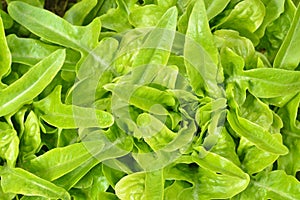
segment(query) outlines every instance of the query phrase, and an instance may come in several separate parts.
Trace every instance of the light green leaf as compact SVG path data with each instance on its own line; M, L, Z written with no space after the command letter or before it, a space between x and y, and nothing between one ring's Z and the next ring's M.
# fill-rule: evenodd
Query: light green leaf
M164 14L166 10L165 8L160 7L157 5L149 4L151 5L139 6L135 7L130 10L129 21L133 26L137 28L148 27L152 27L156 25L159 20Z
M241 169L232 162L225 158L217 154L207 151L202 147L196 147L196 150L200 152L197 156L196 154L192 156L192 160L196 163L202 168L223 174L228 176L237 177L245 180L245 186L247 185L249 180L249 176Z
M107 132L99 131L89 131L88 129L84 129L81 134L83 139L82 145L84 146L89 153L89 158L87 159L76 168L71 171L63 176L54 181L55 184L60 186L68 190L71 188L95 166L101 162L110 159L118 158L123 156L127 154L132 150L133 142L131 137L125 134L119 129L115 127L111 127ZM101 145L104 144L103 148L100 149L97 144L97 143ZM77 156L81 156L79 153Z
M163 198L163 187L164 189L163 176L162 171L157 171L153 172L139 172L128 175L123 178L117 183L115 188L117 196L122 200L130 199L143 200L162 200Z
M215 46L213 37L209 26L207 17L205 7L203 0L198 0L200 1L195 1L194 5L193 3L188 6L193 6L189 15L188 25L186 33L186 42L194 42L202 47L207 53L211 58L215 65L219 64L218 63L218 54L216 46ZM187 55L187 61L190 62L189 58L191 57ZM184 47L188 48L189 43L187 43Z
M117 32L122 32L132 28L128 20L129 16L129 9L127 5L126 4L127 2L123 0L116 0L117 6L118 4L117 8L112 8L102 15L100 17L102 24L103 27Z
M248 94L245 101L242 106L241 104L239 110L240 116L262 127L264 127L264 129L268 130L270 129L273 122L273 113L272 111L267 104L265 104L255 97L250 94Z
M206 151L200 147L197 149L201 152L197 156L195 152L191 157L183 157L177 160L180 164L174 165L176 166L166 168L164 173L167 180L184 180L189 182L192 186L179 191L178 192L179 194L178 199L182 199L182 200L187 198L192 199L226 199L234 196L242 191L247 187L250 180L249 176L245 173L238 167L228 160L216 154Z
M262 2L265 6L266 9L265 16L261 25L256 31L255 33L260 39L265 33L265 31L268 25L269 25L277 19L284 11L284 5L285 1L283 0L271 1L273 0L262 0Z
M278 169L283 170L288 174L294 176L300 171L300 161L299 157L300 153L300 137L298 134L287 132L289 131L284 131L283 139L289 149L289 153L287 155L279 157L278 162Z
M270 166L278 159L279 155L273 154L260 149L243 137L241 139L237 150L239 155L241 159L242 167L248 174L252 174L257 173L261 171ZM278 134L276 135L277 137L279 142L282 142L281 136ZM257 162L257 160L262 160L265 162Z
M265 7L261 0L245 0L238 3L237 3L228 16L224 18L222 22L217 26L219 26L223 28L231 29L239 31L241 34L252 33L257 30L262 23L265 16Z
M264 36L260 39L260 43L257 47L258 50L262 51L267 58L268 58L272 64L275 58L275 57L285 38L286 37L292 22L294 16L296 11L295 5L293 4L292 0L285 0L284 3L284 12L275 20L267 26L265 32ZM277 1L275 2L279 2L281 1ZM274 2L276 1L271 1Z
M38 7L43 8L44 4L44 1L46 0L19 0L22 2L30 4L30 5ZM10 3L14 1L17 1L15 0L7 0L8 3Z
M1 16L4 28L4 29L8 29L12 27L14 24L13 20L7 13L0 9L0 16Z
M8 166L11 167L15 167L16 163L19 153L19 138L16 131L6 123L2 122L0 122L0 136L1 140L0 145L0 157L6 160Z
M210 151L213 153L217 154L229 160L238 166L241 164L236 152L236 147L233 139L227 131L226 128L223 128L219 136L218 135L218 140L216 144L214 145Z
M241 117L236 113L232 111L228 111L227 119L230 125L235 132L239 135L244 137L261 149L274 154L284 155L288 153L288 149L280 142L267 130L265 128L258 125L246 119Z
M173 41L175 37L177 18L177 11L176 7L173 7L166 11L166 12L161 18L153 30L151 30L145 41L142 46L133 63L132 66L135 67L146 65L161 65L163 66L167 64L171 52Z
M74 5L69 9L65 13L63 18L69 22L74 25L78 25L79 26L83 24L85 18L89 13L96 5L97 4L97 0L84 0L79 2Z
M233 51L236 55L231 57L241 56L240 57L244 59L243 61L243 66L242 66L238 68L243 68L247 69L256 68L257 64L257 55L253 44L248 38L244 37L241 36L239 32L232 30L223 29L215 32L214 31L215 40L216 44L221 51L221 57L222 55L224 50L227 48ZM226 59L226 58L225 54L224 57L223 62L237 62L235 61L239 59L238 58Z
M139 115L137 119L137 124L141 127L139 127L145 141L153 150L158 150L162 148L172 141L176 136L177 134L173 132L165 126L165 124L158 119L151 115L146 113L144 113Z
M4 193L2 189L1 182L0 180L0 195L3 200L11 200L15 198L16 194L12 193Z
M287 174L294 175L294 177L299 170L300 172L300 162L299 158L300 152L300 137L299 133L300 129L299 114L300 100L300 96L298 93L291 101L278 111L278 113L283 120L284 124L284 129L282 130L284 141L286 145L289 149L289 153L285 156L281 156L278 160L278 169L284 169Z
M6 76L10 72L11 68L10 69L12 60L10 50L9 50L5 36L4 27L1 15L0 17L0 53L1 51L0 58L0 81L1 83L1 79Z
M25 168L36 175L42 178L47 180L52 181L70 172L78 167L88 160L93 157L92 153L96 153L96 151L101 152L104 146L104 142L98 141L94 141L87 143L78 143L66 146L67 147L56 148L52 150L48 151L42 155L36 158L31 160L25 164ZM97 146L97 151L94 147L93 151L89 151L86 146L93 145Z
M159 90L152 87L144 86L139 86L133 93L130 98L130 99L129 103L139 108L155 113L159 113L166 114L167 110L166 109L164 113L162 110L164 108L154 107L158 105L169 106L174 106L175 104L175 100L171 93L167 93L169 92Z
M186 182L182 181L175 180L173 184L170 186L166 188L165 187L164 195L164 199L167 200L171 200L178 199L180 194L185 189L191 186L190 185L190 184Z
M6 37L8 45L12 55L12 62L24 64L31 66L33 66L53 52L63 48L56 46L47 44L38 40L29 38L20 38L13 34L11 34ZM67 48L66 53L66 57L62 70L75 71L75 67L80 58L80 54L77 52ZM22 48L19 47L21 46Z
M69 200L71 199L69 193L65 190L63 188L59 187L52 183L32 174L20 168L10 168L6 167L5 169L1 171L1 184L4 192L9 193L7 192L26 195L35 196L42 196L42 197L58 199L59 198L63 200Z
M22 160L30 159L29 157L34 155L39 149L41 145L41 141L40 130L39 122L37 117L33 111L31 111L28 115L24 124L24 133L21 135L20 140L20 155Z
M253 180L251 180L250 184L246 190L234 198L233 199L245 200L252 199L266 199L279 200L283 199L288 200L292 200L299 199L300 197L299 189L300 185L299 181L294 177L287 175L281 170L278 170L270 172L263 172L255 176Z
M97 110L93 108L80 107L75 105L66 105L61 102L61 86L57 86L55 90L48 96L40 101L33 104L40 114L40 116L43 120L52 125L61 128L69 129L76 128L98 127L105 128L111 126L114 122L113 116L109 113L101 110Z
M291 71L282 69L266 68L255 69L249 70L244 72L245 77L249 82L249 91L255 96L261 98L271 98L283 96L288 95L292 92L296 93L300 91L300 71Z
M78 79L82 80L87 78L91 78L95 79L98 79L94 81L100 81L102 78L103 73L111 67L119 44L117 40L112 38L103 38L99 43L85 58L80 65L77 73Z
M25 27L33 33L50 42L74 49L80 51L85 54L89 52L97 45L100 32L101 24L99 18L95 18L94 21L87 26L83 27L74 26L69 23L61 18L50 12L40 8L34 7L22 2L17 1L9 4L8 11L12 18Z
M300 7L298 6L296 13L295 13L293 21L289 30L275 58L274 63L274 68L280 68L284 69L293 70L297 67L300 61L300 52L298 48L298 42L300 39Z
M0 96L5 97L0 99L0 117L15 112L22 106L27 103L31 101L45 89L48 84L52 81L62 66L65 59L65 50L58 50L53 53L34 66L24 75L22 77L6 88L0 91Z
M204 0L206 8L207 16L208 20L210 20L217 16L219 14L225 9L228 4L229 4L230 0Z
M194 187L192 193L188 194L186 193L190 193L187 191L183 192L180 197L182 200L186 194L189 195L193 194L192 195L197 197L197 199L225 199L230 198L234 196L245 189L249 183L249 179L241 179L237 177L228 176L228 175L222 173L218 174L216 174L216 172L205 169L200 168L198 174L197 178L198 182L196 182Z

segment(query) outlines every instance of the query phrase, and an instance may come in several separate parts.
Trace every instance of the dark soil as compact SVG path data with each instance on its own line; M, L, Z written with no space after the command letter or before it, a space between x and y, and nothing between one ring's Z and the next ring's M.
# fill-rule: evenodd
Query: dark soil
M44 8L60 16L63 16L69 6L77 2L77 0L45 0L45 3Z

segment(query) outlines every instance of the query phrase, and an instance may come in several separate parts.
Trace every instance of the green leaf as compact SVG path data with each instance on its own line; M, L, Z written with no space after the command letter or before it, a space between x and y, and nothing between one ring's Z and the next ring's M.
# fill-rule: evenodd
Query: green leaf
M143 199L147 200L149 199L158 200L162 200L163 198L163 187L164 189L163 176L162 171L156 171L152 172L139 172L128 175L123 178L117 183L115 188L117 196L121 199L128 199L133 198L137 200L141 200Z
M74 25L78 25L79 26L83 24L85 18L89 13L96 5L97 4L97 0L85 0L79 2L74 5L69 9L68 9L63 18L69 22Z
M236 148L233 138L230 135L225 128L223 128L220 135L218 136L218 140L216 144L214 145L210 151L213 153L217 154L229 160L238 166L240 165L240 161L238 156L237 155L235 147Z
M186 69L189 80L194 92L199 96L203 96L205 91L210 95L216 97L222 97L222 92L217 83L221 78L219 77L218 70L219 70L217 66L218 61L216 56L217 50L214 46L212 35L209 28L208 23L206 16L205 10L203 9L204 5L203 1L197 1L194 5L190 18L187 29L186 36L186 40L184 46L184 53ZM201 9L201 13L197 13L199 9ZM204 20L201 19L204 17Z
M283 131L285 132L283 138L284 141L286 145L289 149L289 153L287 155L279 157L278 161L278 169L283 170L288 174L294 176L300 171L300 159L299 161L300 149L299 147L300 143L300 139L299 135L287 132L288 131Z
M73 187L94 167L102 161L98 159L93 157L94 156L90 156L90 158L86 160L80 165L76 168L75 168L68 173L53 181L53 183L67 190L69 190Z
M99 15L102 15L99 13L103 10L100 9L105 9L106 6L104 5L108 3L108 4L111 3L111 0L106 1L102 0L97 0L97 4L94 7L87 15L84 20L84 23L82 24L89 24L93 19Z
M258 125L246 119L241 117L236 113L232 111L230 111L229 113L228 111L227 119L230 125L235 132L239 135L244 137L254 144L259 148L265 151L275 154L284 155L288 153L288 149L280 142L269 132L265 128Z
M40 130L39 122L37 117L34 112L31 111L28 115L24 124L24 132L20 137L20 155L22 160L25 160L29 158L27 157L33 156L39 149L41 145L41 141Z
M250 184L246 190L234 198L235 199L245 200L250 198L261 199L272 199L277 200L281 199L292 200L300 198L299 190L300 184L298 180L294 177L287 175L281 170L277 170L270 172L263 172L255 176L253 180L251 180Z
M279 155L273 154L260 149L243 137L241 139L237 150L239 155L241 159L242 168L249 174L252 174L257 173L261 171L270 166L278 159ZM282 142L281 137L278 133L276 136L277 136L279 142ZM257 162L257 160L264 160L264 162Z
M194 155L192 156L192 160L196 163L202 168L216 172L218 172L222 174L234 177L237 177L241 179L245 179L245 183L244 186L248 185L249 178L247 174L245 173L237 166L232 162L225 158L217 154L207 151L202 147L196 147L196 150L200 152L199 153L198 155Z
M293 0L288 0L284 1L284 9L283 7L284 12L280 14L280 16L267 26L265 32L264 36L261 38L260 42L257 47L257 49L263 52L270 61L272 64L273 62L275 57L283 41L287 35L288 32L295 14L296 9L292 1ZM282 1L275 1L277 2L277 3ZM263 23L262 26L260 27L263 27ZM259 31L260 29L256 30ZM276 13L275 11L274 14Z
M116 2L118 6L117 8L112 8L106 13L100 16L100 17L102 24L103 27L117 32L122 32L132 28L128 20L129 16L129 9L127 5L126 4L127 2L123 0L117 0Z
M0 122L0 136L1 140L0 145L0 157L6 160L8 166L11 167L15 167L16 163L19 153L19 139L16 131L6 123L2 122Z
M61 47L51 45L47 44L35 39L27 38L20 38L13 34L11 34L6 37L8 45L12 55L12 62L17 63L25 64L31 66L33 66L46 57L50 54L57 50L62 49ZM78 52L68 49L66 51L66 57L63 67L62 65L62 70L69 70L73 71L75 70L75 66L79 60L80 59L80 55ZM22 48L19 47L22 46Z
M0 90L0 96L5 97L0 99L0 117L15 112L22 106L27 103L31 101L45 89L47 85L51 82L62 66L65 58L65 50L57 50L31 68L26 74L3 90Z
M21 2L27 3L33 6L34 6L38 7L43 8L44 4L44 2L43 4L44 0L21 0ZM15 0L7 0L7 1L9 4L14 1L17 1Z
M101 110L97 110L93 108L80 107L75 105L66 105L61 102L61 86L57 86L55 90L48 96L40 101L33 104L40 114L40 116L43 120L52 125L61 128L69 129L76 128L98 127L102 128L106 128L112 125L114 121L113 116L109 113Z
M77 81L67 93L66 102L71 103L75 105L88 107L97 100L102 98L108 92L102 87L106 84L112 82L113 74L111 70L119 44L118 41L112 38L103 38L99 43L96 48L87 55L82 61L79 65L77 71Z
M141 127L139 127L145 141L153 150L158 150L162 148L172 141L176 136L176 133L175 133L170 130L159 120L153 116L149 114L144 113L139 115L137 119L137 124Z
M115 186L120 179L126 175L126 173L122 171L120 171L114 168L109 167L109 166L104 164L102 168L102 171L104 175L108 181L111 186L111 187L115 188Z
M100 68L97 72L92 75L91 76L81 80L78 80L78 82L72 86L66 95L65 103L67 104L71 104L79 106L88 107L94 107L93 104L101 102L106 95L108 95L108 92L103 86L111 82L113 78L113 73L110 71L105 71L101 74L97 73L103 70ZM103 108L103 105L99 106ZM102 109L105 110L105 108Z
M199 173L197 178L199 182L198 183L196 182L192 192L192 194L198 197L198 199L224 199L233 197L233 196L242 191L247 187L249 181L248 179L244 179L244 180L236 177L228 176L221 173L222 174L217 174L214 172L206 169L202 169L200 168L198 173ZM181 193L180 199L184 199L185 194L186 195L190 195L188 191L184 191L186 192ZM198 185L201 187L197 188L197 186Z
M1 185L2 187L4 192L9 193L7 192L26 195L35 196L39 196L47 198L53 198L57 199L59 198L63 200L71 200L70 196L68 192L62 188L57 186L52 183L32 174L20 168L10 168L6 167L5 169L1 171Z
M1 180L0 183L0 195L3 199L4 200L9 200L13 199L16 195L13 193L4 193L1 185Z
M261 0L244 0L246 1L241 1L235 5L235 7L230 11L229 15L222 19L220 23L216 26L226 29L231 29L239 31L242 36L248 37L254 41L258 40L257 39L253 34L261 25L263 22L265 15L265 7Z
M247 95L247 96L243 105L240 105L239 112L241 117L242 117L262 127L264 127L264 129L268 130L270 129L273 122L273 113L269 106L260 101L259 99L251 95Z
M14 24L13 20L7 13L0 9L0 16L1 16L4 28L5 29L7 29L12 28L12 27Z
M186 39L188 43L184 47L188 48L189 43L194 42L199 45L205 50L212 60L217 66L218 62L218 54L216 46L215 46L213 37L209 26L207 17L205 7L203 0L199 0L201 1L195 1L194 5L193 3L188 6L193 6L189 15L188 25L186 33ZM187 55L186 54L186 58L188 62L190 62L189 58L191 57Z
M284 121L284 126L287 131L291 131L293 133L298 133L300 129L299 117L300 97L299 93L298 95L294 96L287 104L278 111L278 113L280 116Z
M103 131L89 131L88 129L84 129L82 135L83 140L82 144L89 153L89 158L87 159L76 168L58 179L54 181L55 184L67 189L68 190L71 188L95 166L101 162L110 159L118 158L128 154L129 151L131 151L133 145L132 138L124 134L120 129L116 129L115 127L111 127L105 134ZM97 143L101 145L104 144L103 148L100 149L97 144ZM110 138L114 136L116 138ZM82 156L78 154L77 156Z
M245 77L249 80L249 91L255 96L261 98L271 98L289 95L291 91L296 93L300 91L300 71L291 71L282 69L262 68L259 69L255 69L249 70L244 72Z
M217 16L219 14L225 9L228 4L229 4L230 0L204 0L206 8L207 16L208 20L210 20Z
M245 37L239 36L241 35L237 32L238 31L222 29L224 30L219 30L215 32L214 33L216 44L221 50L221 56L222 56L224 49L228 48L231 50L237 55L243 58L243 66L240 67L244 68L245 67L247 69L256 68L257 64L257 55L253 44L250 40ZM223 60L223 62L234 62L239 58L226 59L226 56Z
M157 5L149 4L151 5L139 6L135 7L130 10L129 21L133 26L137 28L148 27L152 27L156 25L159 20L164 14L166 10L163 8Z
M166 12L161 18L153 30L151 30L147 38L143 44L132 65L134 67L146 65L161 65L163 66L167 64L171 52L173 41L175 36L177 17L177 11L176 7L172 7L166 11Z
M299 129L300 131L299 114L300 96L298 93L291 101L278 111L278 113L281 117L283 120L284 124L284 128L282 131L285 145L289 148L289 152L286 156L281 156L278 160L278 169L283 169L288 174L295 176L296 174L300 169L300 161L298 158L300 153L299 142L300 144L300 140Z
M44 58L48 56L48 55L61 48L47 44L44 43L38 40L27 38L20 38L13 34L10 35L6 37L9 48L11 51L13 62L20 63L28 65L34 65L36 64ZM22 46L22 48L19 47Z
M175 100L171 93L167 93L169 92L159 90L151 87L145 86L141 86L134 90L134 91L130 98L129 104L133 105L146 111L148 111L159 114L166 114L168 110L162 111L164 110L161 106L159 107L156 105L170 106L174 106L175 104Z
M89 194L90 198L95 198L97 194L101 192L105 192L108 188L109 187L109 183L108 182L103 174L102 169L102 165L100 164L96 166L77 183L74 187L74 188L83 189L87 189Z
M290 28L276 56L274 62L274 67L276 68L280 68L284 69L293 70L297 67L300 61L300 55L297 44L300 39L300 7L298 6L297 10Z
M100 141L93 141L95 142L83 143L78 143L70 145L66 147L56 148L47 152L40 156L27 162L25 168L36 175L42 178L47 180L52 181L70 172L78 167L91 158L93 151L89 151L86 146L93 145L97 146L97 151L101 152L104 146L104 143Z
M1 79L6 76L10 72L11 68L10 69L12 60L10 50L9 50L5 36L4 28L2 18L0 15L0 53L1 51L0 58L0 81L1 83Z
M238 167L228 160L216 154L205 151L201 146L197 149L201 152L197 156L195 152L191 157L182 157L182 159L177 160L178 164L172 167L167 169L164 173L167 179L176 180L183 180L187 181L192 184L192 187L188 187L182 190L178 191L178 199L183 199L187 198L192 199L194 198L199 199L224 199L229 198L237 194L242 191L248 186L249 180L249 176L245 173Z
M262 0L262 2L265 6L266 9L265 16L261 25L256 31L255 33L260 39L265 33L265 31L268 25L269 25L277 19L284 11L284 5L285 1L283 0L274 1L270 0Z
M89 53L78 67L78 79L82 80L87 78L91 79L91 78L95 79L98 79L94 81L100 81L98 80L103 78L102 77L103 73L110 68L112 64L119 44L118 41L112 38L106 38L101 40L97 46L90 52Z
M176 5L176 0L157 0L157 5L161 7L169 8Z
M91 23L87 27L82 27L74 26L52 13L43 9L38 8L34 7L22 2L17 1L9 4L8 11L12 18L25 27L33 33L50 42L74 49L86 54L94 48L97 44L101 26L99 18L97 18Z
M171 200L178 199L180 194L182 191L190 186L191 185L187 183L187 182L175 180L173 184L170 186L166 188L165 187L164 195L164 199L169 200Z

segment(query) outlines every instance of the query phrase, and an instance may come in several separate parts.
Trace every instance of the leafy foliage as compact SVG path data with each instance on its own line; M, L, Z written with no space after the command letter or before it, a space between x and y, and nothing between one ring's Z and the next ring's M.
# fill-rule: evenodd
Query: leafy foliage
M298 0L146 0L142 1L132 0L9 0L1 1L0 16L0 200L32 200L57 199L126 200L245 199L300 200L300 64L300 9Z

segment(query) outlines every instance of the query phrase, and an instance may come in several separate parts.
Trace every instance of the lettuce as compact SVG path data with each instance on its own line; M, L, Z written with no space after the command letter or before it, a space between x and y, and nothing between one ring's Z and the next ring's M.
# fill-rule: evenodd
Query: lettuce
M0 199L42 200L47 199L135 200L236 199L300 199L300 64L299 44L300 14L299 1L285 0L213 0L87 0L75 1L12 0L2 1L0 13Z

